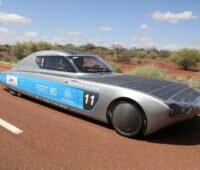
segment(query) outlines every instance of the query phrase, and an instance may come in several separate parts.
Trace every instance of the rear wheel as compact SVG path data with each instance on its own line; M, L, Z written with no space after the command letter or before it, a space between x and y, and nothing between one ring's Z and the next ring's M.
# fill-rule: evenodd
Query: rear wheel
M121 101L112 105L110 111L111 118L111 122L115 130L121 135L126 136L124 137L129 137L131 138L136 136L140 133L143 128L143 124L144 120L142 111L139 108L136 104L129 102L125 101Z

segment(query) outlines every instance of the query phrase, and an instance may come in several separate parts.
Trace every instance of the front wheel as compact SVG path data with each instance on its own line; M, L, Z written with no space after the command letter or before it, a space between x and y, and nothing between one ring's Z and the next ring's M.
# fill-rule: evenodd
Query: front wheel
M141 131L143 127L144 121L143 114L141 110L136 104L125 101L121 101L119 102L118 102L112 106L111 107L110 112L111 118L111 122L114 128L119 134L123 136L132 138L138 135Z

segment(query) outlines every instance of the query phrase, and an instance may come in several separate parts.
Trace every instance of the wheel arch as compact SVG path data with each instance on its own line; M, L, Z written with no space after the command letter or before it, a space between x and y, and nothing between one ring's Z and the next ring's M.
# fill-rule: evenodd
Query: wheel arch
M145 112L141 105L139 103L132 99L127 97L120 97L115 99L109 104L106 115L108 123L112 126L112 120L111 122L112 116L112 110L115 105L116 107L116 104L122 101L125 102L123 101L131 103L137 106L137 108L141 111L143 118L143 127L141 131L142 134L144 134L147 128L147 117Z

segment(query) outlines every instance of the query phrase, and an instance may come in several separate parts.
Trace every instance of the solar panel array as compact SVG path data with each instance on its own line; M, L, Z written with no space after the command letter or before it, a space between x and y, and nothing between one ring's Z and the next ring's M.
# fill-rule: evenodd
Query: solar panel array
M153 79L144 78L135 76L125 75L119 75L115 76L108 76L100 78L101 77L91 78L86 79L88 80L106 84L120 86L120 87L124 87L140 91L150 94L153 96L160 98L167 101L167 100L172 99L178 102L192 102L200 96L200 93L194 89L190 88L186 85L176 83L163 80Z

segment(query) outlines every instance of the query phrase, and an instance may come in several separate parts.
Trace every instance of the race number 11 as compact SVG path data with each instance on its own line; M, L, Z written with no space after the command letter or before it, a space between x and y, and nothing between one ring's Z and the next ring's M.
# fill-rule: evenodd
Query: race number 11
M97 93L89 92L85 91L87 92L84 92L84 109L88 110L92 110L93 108L96 104L98 100L99 95Z

